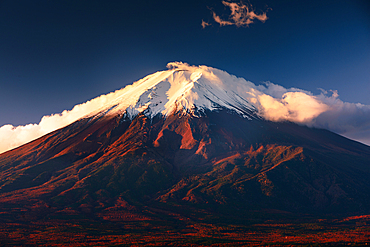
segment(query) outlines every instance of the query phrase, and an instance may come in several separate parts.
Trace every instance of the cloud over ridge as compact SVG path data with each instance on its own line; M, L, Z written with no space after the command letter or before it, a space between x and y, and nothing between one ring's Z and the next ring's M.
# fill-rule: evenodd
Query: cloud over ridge
M117 90L117 91L110 93L106 95L102 95L84 103L75 106L70 110L65 110L61 113L43 116L41 120L38 124L33 123L22 126L14 126L10 124L7 124L0 127L0 153L7 151L29 142L55 130L64 127L89 114L104 106L111 98L115 98L120 96L122 90Z
M344 136L364 143L370 146L370 105L366 105L359 103L354 103L344 102L339 99L339 93L335 90L331 90L331 95L326 91L321 89L322 92L318 95L315 95L311 92L295 88L287 89L279 85L269 82L264 85L256 86L259 92L252 96L250 99L257 107L265 119L273 121L289 121L313 127L327 129Z

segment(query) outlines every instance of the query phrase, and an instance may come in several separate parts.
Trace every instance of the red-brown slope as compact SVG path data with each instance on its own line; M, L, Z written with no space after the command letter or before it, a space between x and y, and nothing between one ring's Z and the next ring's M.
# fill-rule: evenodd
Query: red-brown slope
M0 155L0 201L3 205L26 204L42 205L54 212L66 207L77 212L89 212L108 216L120 200L124 200L130 205L174 205L190 207L210 208L221 211L227 208L233 208L238 210L273 209L308 212L316 212L367 211L369 204L370 184L367 178L370 174L370 148L327 131L308 128L289 123L274 123L261 120L247 120L229 112L208 112L201 117L174 114L167 117L150 119L141 114L131 120L124 116L83 119L16 149ZM146 217L130 212L138 217Z

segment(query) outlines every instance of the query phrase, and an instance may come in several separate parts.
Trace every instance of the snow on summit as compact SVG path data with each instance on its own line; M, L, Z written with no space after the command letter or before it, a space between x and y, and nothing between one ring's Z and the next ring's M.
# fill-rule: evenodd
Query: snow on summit
M0 153L4 152L19 146L60 128L64 127L82 118L89 117L106 115L107 116L126 114L131 118L141 112L150 117L160 114L166 116L176 111L194 113L195 110L200 111L207 109L213 110L220 107L224 107L235 111L245 117L252 111L256 111L256 108L247 99L248 92L253 94L254 84L220 70L205 66L191 66L185 63L179 62L174 62L167 65L168 70L157 72L121 89L111 93L97 97L82 104L74 106L72 110L66 110L61 113L44 116L38 124L30 124L23 126L15 126L8 124L0 127Z
M240 78L230 75L223 71L205 66L191 66L187 64L179 62L174 62L167 65L170 70L157 72L147 76L131 85L124 88L113 93L110 101L96 111L103 112L109 110L109 114L117 114L125 112L132 117L143 111L147 115L152 117L158 114L167 115L178 111L188 112L192 112L196 109L201 111L206 109L213 110L223 107L234 111L246 117L249 112L258 110L247 100L247 96L250 96L255 85Z
M283 87L269 82L258 86L247 80L231 75L224 71L203 65L199 66L193 66L180 62L172 62L167 65L168 70L160 71L147 76L119 90L93 99L82 104L74 106L72 110L66 110L59 114L44 116L38 124L30 124L23 126L13 126L9 124L0 127L0 153L19 146L60 128L64 127L82 118L98 116L112 116L125 114L131 118L142 112L149 117L153 117L159 114L165 116L176 112L192 114L197 117L197 113L206 110L216 110L220 108L226 108L248 119L253 119L256 115L267 120L276 121L288 121L328 129L348 137L368 136L369 130L368 119L370 119L370 106L341 102L335 90L331 96L322 93L318 95L314 95L310 92L294 88L287 89ZM349 121L359 117L365 121ZM370 143L369 139L365 139L365 143Z

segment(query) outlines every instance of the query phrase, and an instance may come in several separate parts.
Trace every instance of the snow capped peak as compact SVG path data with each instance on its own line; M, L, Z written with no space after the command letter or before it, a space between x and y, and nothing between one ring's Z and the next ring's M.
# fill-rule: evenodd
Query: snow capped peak
M223 108L236 113L248 119L255 118L261 118L271 121L289 121L321 128L328 128L333 131L350 136L358 140L359 133L365 133L368 129L368 122L364 121L354 124L347 119L363 119L369 116L370 106L340 101L336 92L329 97L324 94L316 95L307 91L295 88L288 89L268 81L263 85L256 85L249 81L229 74L221 70L205 66L193 66L180 62L172 62L167 65L168 70L156 72L134 83L114 92L94 98L84 103L76 105L70 110L65 110L60 113L44 116L38 124L28 124L24 126L13 126L8 124L0 127L0 153L11 149L84 118L99 118L104 116L111 117L124 115L132 119L140 112L151 118L157 115L166 116L173 113L190 114L196 117L206 110L216 110ZM364 143L369 143L365 136Z
M152 117L158 114L166 115L176 112L190 113L194 114L196 111L215 110L221 107L231 110L249 119L252 112L258 111L247 99L249 94L253 93L255 85L241 78L238 78L223 71L205 66L191 66L185 63L179 62L172 62L167 65L168 70L154 73L122 89L110 94L106 95L109 100L98 112L103 112L106 114L120 114L127 113L131 118L141 112L148 116Z

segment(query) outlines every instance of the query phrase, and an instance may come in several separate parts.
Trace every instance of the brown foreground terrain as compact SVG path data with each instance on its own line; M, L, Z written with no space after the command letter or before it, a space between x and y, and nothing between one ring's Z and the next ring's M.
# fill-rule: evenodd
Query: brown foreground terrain
M272 221L268 220L240 225L236 224L218 224L195 222L189 219L185 219L170 223L162 221L139 220L135 221L115 222L104 221L63 219L51 219L47 221L26 223L9 223L0 225L0 232L1 246L12 246L16 245L25 246L123 246L127 245L132 246L234 246L242 245L253 246L323 246L336 246L340 245L363 246L370 245L370 215L365 216L353 217L343 219L321 220L320 219L312 220L307 219L303 222Z

